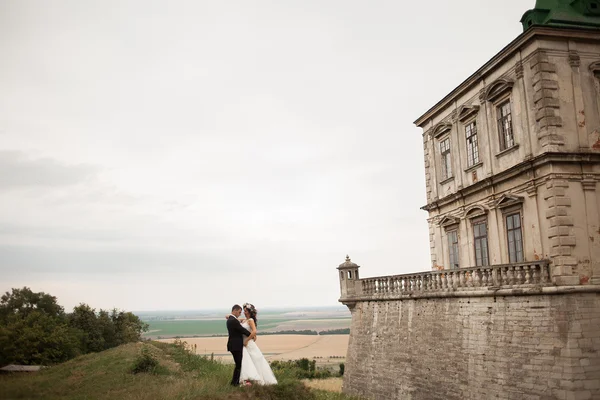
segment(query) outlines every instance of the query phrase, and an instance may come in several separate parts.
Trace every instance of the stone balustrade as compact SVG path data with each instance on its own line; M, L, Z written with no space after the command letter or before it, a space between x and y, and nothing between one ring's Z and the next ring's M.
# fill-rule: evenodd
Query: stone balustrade
M356 288L355 295L361 297L382 295L425 294L433 292L469 291L490 288L513 288L552 285L550 272L549 261L543 260L539 261L511 264L444 270L380 277L367 278L356 280Z

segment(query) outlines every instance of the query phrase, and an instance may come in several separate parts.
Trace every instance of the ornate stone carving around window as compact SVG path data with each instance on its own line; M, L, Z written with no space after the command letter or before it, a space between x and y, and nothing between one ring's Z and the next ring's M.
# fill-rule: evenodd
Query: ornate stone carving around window
M464 105L459 108L457 113L458 119L462 122L463 122L474 116L478 113L479 109L479 105Z
M466 209L464 213L464 218L471 219L481 217L486 215L488 211L484 206L480 205L474 205L467 208Z
M453 216L448 215L443 217L442 217L440 221L439 220L438 225L445 228L460 224L460 219Z
M500 78L495 81L486 87L484 94L484 99L488 101L493 102L497 100L512 90L514 83L513 81L505 78Z
M432 136L435 138L439 137L448 132L452 130L452 124L447 122L441 122L436 125L431 132L432 132Z
M600 61L596 61L598 62L591 63L589 67L589 69L595 77L596 79L600 80Z
M524 202L524 198L523 197L510 194L505 194L500 197L495 203L495 207L500 209L507 208L513 206L520 205Z

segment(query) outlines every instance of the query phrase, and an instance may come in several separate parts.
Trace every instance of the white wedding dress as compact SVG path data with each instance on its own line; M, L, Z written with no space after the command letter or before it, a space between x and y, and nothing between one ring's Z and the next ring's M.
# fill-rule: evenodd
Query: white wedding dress
M247 346L243 347L243 354L240 378L240 383L247 381L251 381L257 384L264 385L273 385L277 384L277 380L274 375L267 361L259 348L256 344L254 340L250 340ZM250 326L246 321L242 323L243 327L250 331ZM244 339L248 338L244 335Z

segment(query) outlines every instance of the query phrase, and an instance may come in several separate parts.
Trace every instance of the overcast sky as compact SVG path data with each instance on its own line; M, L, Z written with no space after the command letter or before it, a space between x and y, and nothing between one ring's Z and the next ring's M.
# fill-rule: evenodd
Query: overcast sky
M521 32L519 18L535 1L430 0L426 2L325 0L313 1L50 1L0 0L0 292L23 286L53 294L68 309L83 301L97 308L116 307L129 310L227 308L236 302L252 302L258 306L335 305L340 294L336 268L348 254L361 266L362 277L428 271L430 264L426 218L423 160L421 132L411 123Z

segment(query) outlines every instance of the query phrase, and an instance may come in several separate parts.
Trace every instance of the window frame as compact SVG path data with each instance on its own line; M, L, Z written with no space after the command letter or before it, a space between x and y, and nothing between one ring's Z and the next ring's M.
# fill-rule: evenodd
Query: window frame
M443 182L452 178L453 178L452 157L452 153L451 148L452 144L450 135L446 135L438 139L438 148L440 155L440 182ZM447 140L447 148L444 150L442 150L442 146Z
M521 208L515 209L514 207L503 212L503 216L505 228L506 240L506 249L509 263L520 263L525 262L525 249L523 231L523 213ZM511 232L515 232L518 231L520 237L520 241L513 240L514 243L520 243L520 259L518 258L519 252L515 246L514 253L515 257L514 261L511 257L511 243L510 236ZM509 219L507 218L517 216L519 217L515 220L519 222L519 228L509 228Z
M446 229L446 233L448 248L449 265L450 269L460 269L460 244L459 225L454 226ZM451 237L455 237L455 242L450 241ZM452 262L455 261L455 263Z
M487 216L484 216L471 219L471 223L473 235L473 247L475 258L475 266L477 267L490 265L489 258L489 226ZM481 265L478 261L477 252L477 244L478 240L485 240L485 255L482 249L481 252ZM485 235L477 235L475 230L476 226L483 225L481 224L485 224Z
M474 119L469 120L463 124L465 133L465 138L467 154L467 169L479 164L480 163L479 150L479 140L478 133L477 122L476 118L472 118ZM468 132L470 126L474 126L474 130L471 130L470 136ZM469 144L469 139L474 138L474 143ZM472 154L470 154L470 148L473 147L472 151L471 149Z
M500 152L510 149L516 146L513 115L513 102L511 96L506 96L494 103L496 115L496 125L498 133L499 146ZM508 131L504 131L506 127L505 122L508 119L509 127ZM504 115L503 114L504 105L508 110L508 114Z

